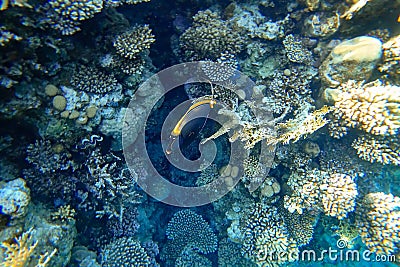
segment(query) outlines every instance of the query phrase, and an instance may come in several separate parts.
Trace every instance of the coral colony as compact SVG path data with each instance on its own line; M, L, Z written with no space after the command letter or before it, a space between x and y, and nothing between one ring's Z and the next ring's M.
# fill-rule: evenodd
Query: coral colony
M400 261L400 26L399 19L400 2L391 0L221 0L75 0L1 0L0 5L0 254L0 267L118 267L177 266L219 267L332 266L396 266ZM184 187L206 187L206 192L217 192L222 187L229 189L227 194L202 206L168 205L163 200L174 196L170 189L161 185L154 189L159 197L153 197L141 183L153 175L135 150L133 154L124 153L125 145L140 142L144 142L154 168L169 182ZM162 79L144 89L140 86L157 73L176 64L200 61L197 70L206 77L202 83L189 80L166 94L158 84L167 85ZM217 151L213 162L206 162L196 172L186 171L173 165L167 157L180 151L187 159L194 160L204 153L198 148L212 143ZM167 137L168 147L162 147L161 128L171 112L184 101L191 101L171 125ZM228 158L236 145L247 157L233 162ZM271 159L267 162L259 159L260 151L268 151ZM184 72L174 72L170 80L186 77ZM213 114L223 119L217 123L212 121ZM129 106L131 99L136 100L137 106ZM202 121L195 117L204 114Z

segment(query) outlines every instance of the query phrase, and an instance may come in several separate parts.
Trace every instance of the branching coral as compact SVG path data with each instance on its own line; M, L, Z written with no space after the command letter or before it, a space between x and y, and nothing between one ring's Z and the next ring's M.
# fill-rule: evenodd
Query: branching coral
M357 206L356 215L356 222L360 232L360 236L369 249L369 250L378 254L388 255L397 251L400 244L400 198L396 197L391 194L385 194L381 192L377 193L368 193Z
M316 222L316 217L306 212L302 214L295 213L291 213L284 208L280 208L279 211L283 218L287 229L290 236L294 238L299 246L302 246L308 244L312 240L314 231L314 225Z
M242 49L243 39L238 33L228 26L226 22L222 21L218 15L210 10L198 12L193 18L193 25L180 36L181 46L188 58L194 58L201 59L208 58L215 59L221 55L224 51L234 54L238 53Z
M112 91L116 91L121 89L121 85L120 85L112 74L107 74L95 68L91 67L87 67L82 65L78 69L73 75L71 80L71 84L75 87L75 89L93 93L102 94Z
M105 7L117 7L126 4L138 4L144 2L148 2L151 0L104 0L104 3Z
M397 35L385 43L384 43L382 47L383 49L383 62L381 66L379 68L380 71L386 73L392 78L398 81L399 81L400 71L400 35Z
M323 211L327 215L341 219L345 218L348 213L354 210L355 204L355 199L358 193L355 183L351 177L346 175L337 173L329 175L329 174L323 171L315 170L311 170L302 174L294 173L289 177L288 184L292 190L292 195L284 197L284 206L288 211L292 213L296 210L298 214L302 214L304 209L316 213Z
M117 53L121 56L130 59L136 59L139 55L143 51L150 48L150 46L155 40L154 36L151 30L147 24L142 26L138 26L134 27L131 31L126 32L118 36L113 44L116 49Z
M348 213L353 211L355 206L355 199L358 194L356 184L350 176L342 174L337 173L330 176L326 184L321 185L320 189L322 193L322 204L324 212L327 215L342 219L346 217Z
M311 52L306 49L303 45L300 39L291 34L287 35L283 41L283 44L285 49L286 55L290 62L300 63L307 64L311 62L312 56Z
M335 108L334 112L339 115L348 127L358 128L375 135L393 135L397 133L400 127L400 88L397 86L384 84L379 80L366 84L365 84L351 80L341 85L338 90L342 91L334 98L335 103Z
M51 27L59 31L64 35L71 35L75 33L80 30L79 26L81 22L88 19L93 17L97 13L101 12L103 5L103 0L84 0L72 1L50 0L46 6L47 12L46 16L47 20Z
M298 255L298 250L296 242L292 237L290 237L282 217L278 212L277 208L273 206L264 206L261 204L256 204L246 223L244 231L244 237L242 250L242 254L257 264L257 266L278 266L282 264L294 261Z
M183 251L185 247L190 247L195 249L204 254L213 253L217 248L217 238L206 221L199 215L189 210L182 210L176 213L175 213L171 220L168 224L166 232L169 241L164 249L163 254L165 258L175 258Z
M34 241L31 233L33 229L31 229L15 239L13 243L4 242L0 245L4 250L5 257L3 263L2 261L1 266L8 267L24 267L29 261L32 256L35 249L38 244L38 241ZM38 261L35 266L38 267L46 267L51 259L57 251L55 248L51 253L46 252L45 254L41 254Z
M395 137L384 137L363 135L358 137L357 139L353 141L352 146L356 150L358 155L361 159L366 160L370 162L377 162L383 164L389 164L400 165L400 140Z
M138 241L130 237L123 237L118 239L117 239L104 247L101 255L102 257L102 266L107 267L121 266L144 267L151 267L151 258L147 254L145 250Z
M34 166L38 170L42 173L53 173L62 170L66 170L73 166L73 162L69 158L69 153L65 151L57 151L57 146L51 144L50 140L36 140L35 144L30 144L27 148L27 155L26 160Z

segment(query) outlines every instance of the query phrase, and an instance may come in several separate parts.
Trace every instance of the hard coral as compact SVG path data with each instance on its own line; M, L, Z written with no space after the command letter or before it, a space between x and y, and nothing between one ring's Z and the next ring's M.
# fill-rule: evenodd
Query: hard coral
M75 33L80 30L79 26L81 22L88 19L93 17L97 13L101 12L103 5L103 0L84 0L72 1L50 0L46 6L47 11L46 18L51 27L59 31L64 35L71 35Z
M140 244L139 242L130 237L123 237L118 239L117 239L104 247L102 254L102 266L107 267L123 266L140 267L151 267L151 258L147 254L144 248Z
M378 254L388 255L397 251L400 244L400 198L392 195L393 194L385 194L381 192L377 193L369 193L364 197L357 207L356 214L356 222L359 229L362 240L367 246L369 250Z
M360 83L350 80L339 87L340 92L335 99L335 110L334 112L338 114L348 127L358 128L375 135L394 135L400 130L400 88L397 86L385 84L378 80L367 84Z
M134 59L138 57L140 53L147 49L149 49L151 44L155 41L155 37L152 33L152 31L147 24L142 26L137 26L133 28L133 29L118 36L113 44L116 49L117 53L123 57L130 59Z
M226 22L222 21L218 15L210 10L200 11L193 17L193 25L182 34L180 38L182 48L188 58L202 59L207 58L215 59L221 55L221 53L226 51L230 53L235 54L241 51L243 42L242 38L238 33L228 26Z
M207 222L199 215L189 210L182 210L176 213L175 213L171 220L168 224L166 232L168 239L171 239L170 243L178 254L183 251L183 247L189 246L195 249L204 254L213 253L217 248L217 239L215 235L212 231Z
M400 165L400 140L397 138L374 136L363 135L358 137L357 139L353 141L352 146L356 150L358 155L361 159L366 160L370 162L377 162L385 165L387 164Z

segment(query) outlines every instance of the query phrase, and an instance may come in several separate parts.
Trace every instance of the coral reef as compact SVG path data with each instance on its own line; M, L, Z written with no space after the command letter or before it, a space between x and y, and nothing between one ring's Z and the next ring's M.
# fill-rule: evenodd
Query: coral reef
M385 194L381 192L377 193L370 193L365 196L357 206L356 215L357 215L356 220L357 226L360 232L360 235L363 241L367 246L369 250L378 254L390 255L397 251L400 240L399 221L400 223L400 213L399 209L400 205L400 198L396 197L391 194Z
M217 13L208 10L198 12L193 18L193 25L182 34L180 38L182 48L187 58L200 59L208 58L215 59L219 57L221 53L228 52L234 54L236 54L242 50L243 38L223 21L220 18Z
M362 159L371 162L377 162L383 164L389 164L400 165L400 140L395 137L384 137L363 135L356 138L351 145L357 152L358 156Z
M395 135L400 127L400 91L398 86L391 85L387 85L378 80L370 83L357 82L353 80L350 80L338 87L339 93L334 97L335 105L334 111L344 122L347 127L358 128L375 135Z
M152 31L148 25L138 26L134 27L131 31L129 31L117 36L115 41L113 44L118 54L123 57L130 59L134 59L138 57L138 54L142 52L147 49L149 49L151 44L155 41L155 37L152 33Z
M77 70L73 75L71 80L71 84L75 89L86 92L101 94L108 93L106 92L121 90L121 85L119 85L117 81L113 75L107 74L102 72L97 69L91 67L81 66Z
M14 243L8 243L4 242L0 245L5 249L5 257L3 263L2 261L2 266L7 267L26 266L29 259L32 255L38 243L37 241L33 241L33 238L31 234L32 230L33 229L29 229L26 233L25 231L20 237L15 238ZM55 248L51 253L47 252L39 257L37 264L34 266L43 267L48 266L48 264L51 259L57 251Z
M95 14L101 12L103 5L103 0L83 0L68 2L57 0L52 0L47 3L47 10L46 14L47 20L51 27L56 30L60 31L64 35L71 35L81 30L79 27L82 21L92 18Z
M151 267L151 258L147 254L145 250L138 241L131 237L123 237L118 239L117 239L104 247L101 255L102 257L102 266L106 267L121 266L146 267Z
M250 259L258 265L256 266L272 266L285 264L296 260L298 253L297 245L295 240L289 236L282 217L274 206L268 207L263 207L260 203L253 208L253 211L247 221L244 230L244 236L242 252L245 257ZM283 257L277 257L277 255L286 255Z
M29 205L31 199L30 194L30 189L26 185L25 181L21 178L6 182L0 183L0 214L9 216L11 220L12 219L23 217L26 215L27 211L28 203Z
M327 215L342 219L346 217L348 213L353 211L355 207L355 200L358 193L356 185L352 178L347 175L337 173L329 175L328 173L318 170L311 170L304 173L305 174L292 173L288 180L287 184L292 190L292 194L284 196L284 206L288 211L292 213L296 211L299 214L303 214L304 210L308 210L312 213L316 213L323 212Z
M169 239L163 252L163 256L166 258L176 258L183 251L185 247L189 247L195 249L201 253L204 254L215 252L217 248L217 238L206 221L199 215L189 210L183 210L176 212L168 224L166 231L166 234Z

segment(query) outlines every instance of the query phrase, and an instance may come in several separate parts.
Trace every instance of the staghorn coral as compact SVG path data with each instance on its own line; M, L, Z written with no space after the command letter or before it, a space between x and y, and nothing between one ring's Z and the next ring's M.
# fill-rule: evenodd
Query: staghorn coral
M140 244L140 243L131 237L122 237L110 243L104 247L101 254L102 260L102 266L107 267L123 266L142 267L151 267L151 258L147 254L144 248Z
M385 84L378 80L366 84L350 80L339 87L339 92L335 98L334 113L343 120L346 126L354 128L358 128L375 135L393 135L397 133L400 127L400 88L396 86Z
M75 87L75 89L91 93L102 94L112 91L118 91L122 88L115 78L112 74L107 74L97 69L92 67L88 67L81 65L74 73L71 79L71 85Z
M358 203L356 211L356 223L360 233L362 240L367 246L370 251L379 254L389 255L397 251L400 243L400 198L389 194L379 192L377 193L369 193Z
M350 176L342 174L337 173L331 175L326 182L326 184L321 185L320 188L322 196L322 200L323 210L326 215L332 216L337 218L342 219L346 217L348 213L353 211L355 207L355 200L358 194L356 184Z
M149 25L144 25L140 26L136 26L131 30L123 33L117 36L113 44L118 54L123 57L130 59L134 59L138 57L140 53L150 48L150 45L155 41L155 37L152 33L152 31L149 27Z
M38 244L38 241L34 241L31 232L34 230L31 228L18 237L14 239L14 243L4 242L0 245L4 250L5 257L3 262L1 262L1 266L6 267L25 267L29 260L33 255L34 251ZM40 255L35 267L46 267L51 259L57 251L55 248L51 253L47 252Z
M277 208L273 206L264 206L259 203L254 206L248 219L246 220L244 230L244 237L242 249L242 254L247 258L251 260L259 266L278 266L290 262L295 261L298 255L298 250L296 242L292 237L290 237L285 225L284 221Z
M221 20L217 13L215 13L209 10L199 11L193 18L193 25L182 34L180 38L180 44L187 58L199 59L206 58L216 59L222 54L220 53L228 52L232 54L236 54L241 51L243 43L243 38L235 31L227 25L227 23Z
M354 210L355 204L355 199L358 193L357 190L356 185L350 176L338 173L331 174L318 170L309 170L304 173L292 173L288 180L287 185L291 188L292 192L290 196L288 195L284 196L284 206L288 211L292 213L295 211L299 214L303 214L304 210L307 210L313 213L323 212L327 215L342 219L347 216L348 213Z
M45 5L46 13L46 20L50 27L59 31L64 35L71 35L81 30L79 27L81 22L88 19L92 18L95 14L101 12L103 7L103 0L83 0L71 1L51 0Z
M357 152L358 156L362 159L373 163L376 162L383 164L387 164L400 165L400 142L399 138L393 137L387 137L373 136L363 135L358 137L353 141L351 145Z
M177 258L184 249L186 247L191 247L204 254L215 252L217 248L217 238L206 221L199 215L189 210L183 210L176 212L168 224L166 231L167 238L169 239L163 251L163 257L168 258Z

